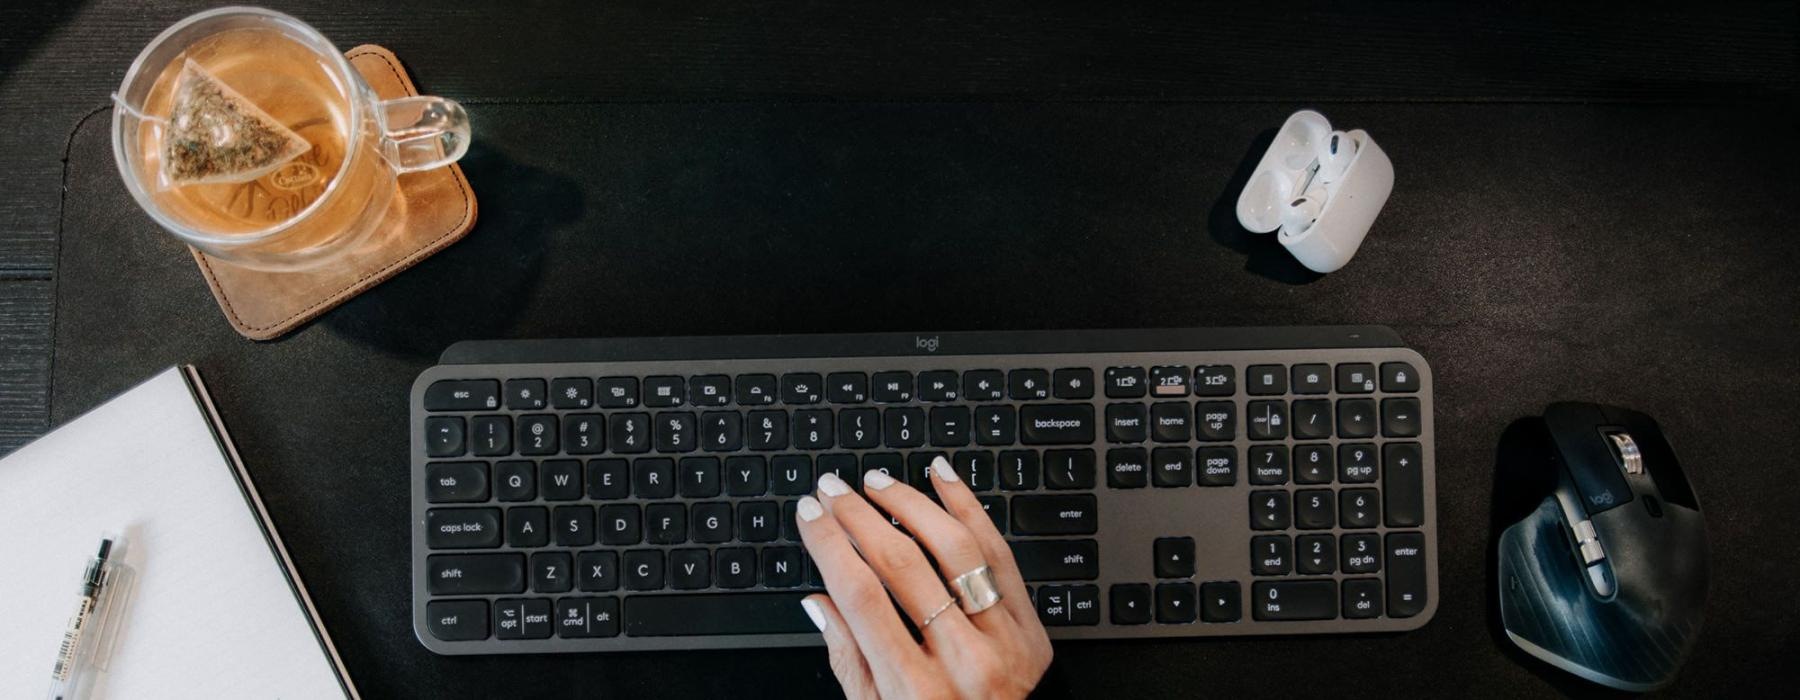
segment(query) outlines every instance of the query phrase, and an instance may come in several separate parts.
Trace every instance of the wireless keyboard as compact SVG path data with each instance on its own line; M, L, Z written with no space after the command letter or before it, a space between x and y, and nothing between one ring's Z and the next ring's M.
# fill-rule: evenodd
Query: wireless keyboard
M465 342L453 346L414 382L410 403L414 628L423 645L440 654L537 653L821 645L798 600L822 588L794 528L795 504L828 471L857 486L865 469L881 469L929 492L931 459L945 454L973 487L1012 548L1052 639L1387 632L1419 628L1435 613L1438 595L1431 369L1383 326L1164 330L1004 332Z

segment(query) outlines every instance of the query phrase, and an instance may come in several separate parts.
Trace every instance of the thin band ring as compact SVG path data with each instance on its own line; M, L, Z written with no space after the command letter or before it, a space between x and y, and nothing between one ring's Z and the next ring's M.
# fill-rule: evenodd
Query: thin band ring
M989 566L985 564L958 576L952 581L953 593L961 602L963 612L972 615L982 612L998 604L1002 596Z
M942 614L954 606L957 602L955 598L950 598L928 615L923 620L920 624L921 629L927 627Z

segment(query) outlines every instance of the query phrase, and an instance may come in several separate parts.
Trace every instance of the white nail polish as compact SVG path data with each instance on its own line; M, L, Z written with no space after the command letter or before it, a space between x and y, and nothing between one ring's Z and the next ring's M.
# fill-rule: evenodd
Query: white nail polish
M864 483L867 487L878 490L882 490L896 483L894 479L886 473L877 469L866 472L864 476Z
M934 459L931 465L931 469L932 473L940 477L943 481L950 482L958 482L959 478L950 464L947 459L940 455Z
M801 601L802 606L808 616L820 632L824 632L828 625L828 620L824 615L822 609L815 600L808 598Z
M811 496L806 496L799 500L797 507L797 514L802 521L810 522L818 518L823 513L821 504L816 499Z
M819 479L818 485L820 491L829 496L834 497L839 497L850 493L850 487L839 477L833 473L827 473Z

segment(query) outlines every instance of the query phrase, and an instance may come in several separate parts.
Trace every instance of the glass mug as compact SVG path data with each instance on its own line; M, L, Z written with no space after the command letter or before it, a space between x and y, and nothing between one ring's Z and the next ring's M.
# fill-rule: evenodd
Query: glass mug
M421 96L381 101L344 55L314 28L286 15L260 8L228 7L194 14L162 32L140 54L122 80L113 111L113 152L128 191L161 227L198 250L242 266L276 272L318 267L352 251L378 229L386 212L399 201L398 174L434 169L457 161L466 152L471 129L463 107L451 100ZM204 134L216 134L217 143L237 147L255 139L224 136L234 131L263 137L299 153L250 179L231 181L175 180L163 160L175 164L177 175L267 151L212 145ZM205 119L192 118L193 110L209 110ZM165 139L174 139L174 150L165 150Z

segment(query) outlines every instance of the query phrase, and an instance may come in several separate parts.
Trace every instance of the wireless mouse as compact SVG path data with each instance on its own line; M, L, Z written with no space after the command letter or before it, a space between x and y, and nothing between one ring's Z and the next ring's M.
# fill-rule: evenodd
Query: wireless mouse
M1568 402L1549 405L1542 418L1548 434L1541 468L1555 472L1540 481L1550 489L1532 513L1502 532L1497 559L1500 613L1507 636L1527 653L1583 678L1614 688L1641 692L1665 686L1674 678L1700 631L1709 579L1705 526L1699 502L1671 446L1654 420L1642 413L1604 405Z

